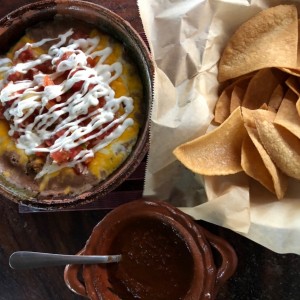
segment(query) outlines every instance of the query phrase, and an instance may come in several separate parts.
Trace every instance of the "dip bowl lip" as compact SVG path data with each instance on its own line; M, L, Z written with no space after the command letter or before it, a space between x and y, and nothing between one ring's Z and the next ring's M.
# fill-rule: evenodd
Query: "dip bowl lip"
M38 197L27 195L25 191L15 189L14 186L10 186L5 182L5 178L0 178L0 193L5 197L17 203L36 208L50 210L76 206L92 202L106 195L115 189L132 174L144 158L149 148L149 133L150 115L153 93L153 81L154 67L152 58L149 50L146 44L130 23L114 12L98 4L77 0L46 0L32 3L22 6L8 14L0 20L0 41L3 45L7 45L5 52L25 33L25 29L41 21L51 20L57 15L70 17L90 24L111 35L121 42L130 53L139 70L144 90L143 103L145 116L135 145L126 160L112 174L89 190L80 194L76 195L53 197ZM3 52L3 46L0 50Z
M235 272L237 265L237 257L235 251L226 240L207 231L188 215L167 202L156 199L148 199L142 198L119 206L108 213L93 229L84 247L77 255L85 255L110 254L105 252L110 250L116 236L121 235L123 226L132 222L137 219L149 218L155 219L174 229L185 242L193 259L193 274L190 287L186 295L183 299L214 299L219 289ZM72 291L81 295L98 295L90 299L112 299L117 300L120 298L112 293L112 286L109 280L109 274L105 265L86 265L82 267L74 265L69 265L65 267L64 275L64 279L67 286ZM216 255L217 252L222 261L221 265L215 263ZM84 283L77 280L83 276ZM82 276L78 276L82 271Z
M204 287L205 281L206 271L201 251L200 252L196 242L186 227L175 219L170 215L164 213L167 211L158 211L161 207L160 201L156 203L148 201L138 200L120 206L116 208L111 212L95 227L86 244L84 252L85 255L96 255L102 253L108 253L113 245L117 237L122 235L124 227L138 221L142 223L148 220L155 221L172 229L173 234L178 236L185 244L189 252L193 262L193 273L191 277L190 285L183 299L199 299ZM107 266L97 266L84 266L83 271L85 278L89 278L94 284L89 283L85 286L94 291L89 294L98 293L99 299L112 299L117 296L113 292L113 284L110 283ZM206 255L212 262L212 256L207 251ZM99 279L95 283L95 278ZM117 297L116 299L122 299Z

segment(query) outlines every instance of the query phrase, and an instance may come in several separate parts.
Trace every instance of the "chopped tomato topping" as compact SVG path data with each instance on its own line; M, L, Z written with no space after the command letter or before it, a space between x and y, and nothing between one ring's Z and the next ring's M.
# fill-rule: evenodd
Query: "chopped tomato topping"
M51 100L49 100L46 105L46 107L48 110L53 106L58 103L53 99Z
M61 164L72 160L82 149L82 148L83 147L79 146L78 147L70 149L71 150L61 150L51 153L50 156L53 160L59 164Z
M23 51L19 54L18 59L19 60L22 62L28 62L26 61L31 60L35 58L35 55L32 49L32 48L29 47L29 48Z
M0 106L0 119L5 119L4 115L5 109L6 108L1 105Z
M72 51L67 51L66 53L65 51L58 61L56 61L56 65L58 66L60 62L61 62L68 59L73 53Z
M87 62L89 67L93 67L97 64L96 60L90 57L87 57Z
M77 83L76 81L72 87L72 90L75 91L79 91L81 89L83 84L84 84L84 81L78 81Z
M15 82L23 79L23 74L19 72L16 72L11 74L7 77L8 82L9 81Z
M35 67L38 69L38 70L45 74L48 74L53 72L53 67L51 61L52 60L48 60L46 61L41 64Z
M50 85L54 85L54 83L50 76L46 75L44 77L43 84L45 87Z

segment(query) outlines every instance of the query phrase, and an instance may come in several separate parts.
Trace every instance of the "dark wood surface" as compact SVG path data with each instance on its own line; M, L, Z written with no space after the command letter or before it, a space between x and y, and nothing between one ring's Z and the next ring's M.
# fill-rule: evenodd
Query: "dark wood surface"
M63 279L63 267L21 271L16 271L9 268L8 261L10 254L15 251L22 250L74 254L80 250L84 245L93 228L108 211L102 210L26 213L19 213L18 205L0 197L0 300L52 300L56 299L67 300L84 299L73 294L65 285ZM238 268L235 274L220 291L218 300L280 300L300 300L300 256L292 254L280 255L266 249L228 230L203 222L199 222L205 227L213 232L226 238L236 250L239 260ZM94 0L93 2L98 3L114 11L127 20L135 27L138 32L142 33L143 29L139 16L135 0ZM21 0L1 0L0 11L0 17L21 5L35 1Z

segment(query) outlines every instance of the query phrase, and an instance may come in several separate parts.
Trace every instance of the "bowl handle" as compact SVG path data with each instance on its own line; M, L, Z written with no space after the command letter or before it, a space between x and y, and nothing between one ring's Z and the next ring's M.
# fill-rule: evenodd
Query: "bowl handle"
M238 259L236 253L229 243L222 238L215 235L204 229L205 233L206 236L211 246L218 251L222 258L222 262L218 269L217 268L216 283L216 291L235 273L237 265Z
M83 283L78 279L78 275L79 275L82 269L82 265L74 265L70 264L65 267L64 274L64 280L68 288L73 292L79 295L84 297L88 297L86 291L86 289ZM83 253L83 249L77 254L79 255Z

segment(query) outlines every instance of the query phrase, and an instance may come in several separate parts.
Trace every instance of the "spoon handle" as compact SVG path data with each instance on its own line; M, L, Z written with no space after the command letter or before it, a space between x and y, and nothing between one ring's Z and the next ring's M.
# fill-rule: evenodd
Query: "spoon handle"
M110 263L119 262L121 259L121 255L92 255L88 256L80 255L68 255L45 253L25 251L19 251L12 254L9 259L9 264L11 268L16 269L26 269L43 267L56 266L60 266L70 264L89 264Z

